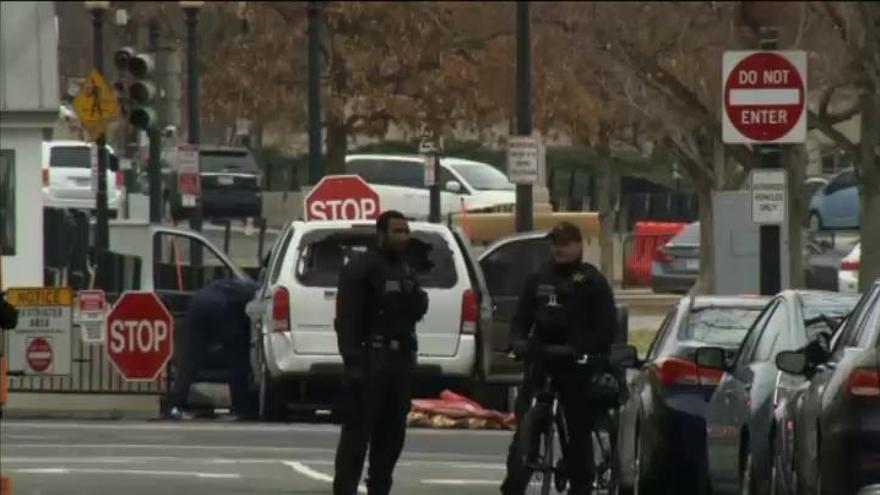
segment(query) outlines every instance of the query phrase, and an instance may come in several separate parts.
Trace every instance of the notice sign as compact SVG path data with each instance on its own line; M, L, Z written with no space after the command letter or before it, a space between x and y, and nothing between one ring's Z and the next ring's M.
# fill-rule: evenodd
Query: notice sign
M508 141L508 151L507 156L509 181L518 184L533 184L538 181L539 169L539 152L540 150L538 138L533 136L509 136Z
M785 170L752 170L751 175L751 199L752 219L755 224L781 224L785 222L787 213L786 174Z
M9 370L30 375L69 375L71 370L72 328L72 316L73 294L69 288L11 288L7 293L8 301L19 310L18 326L9 333Z

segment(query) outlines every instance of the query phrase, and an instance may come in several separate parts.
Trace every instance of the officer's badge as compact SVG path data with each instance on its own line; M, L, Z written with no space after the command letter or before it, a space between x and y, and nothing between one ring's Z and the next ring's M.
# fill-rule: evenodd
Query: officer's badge
M572 277L572 281L577 284L582 282L585 280L585 276L583 272L578 271L574 273Z

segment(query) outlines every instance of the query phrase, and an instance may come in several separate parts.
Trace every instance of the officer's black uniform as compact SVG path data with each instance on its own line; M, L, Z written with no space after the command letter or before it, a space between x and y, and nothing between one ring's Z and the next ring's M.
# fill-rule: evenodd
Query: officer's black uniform
M428 296L420 287L413 271L405 260L387 250L369 252L353 260L341 272L337 294L336 327L339 349L344 361L347 400L335 463L334 495L355 495L360 480L368 446L370 454L367 484L370 495L384 495L390 492L393 470L404 444L407 415L410 409L412 377L417 349L415 326L427 311Z
M252 300L257 288L256 283L232 279L216 281L194 294L187 311L185 331L179 332L175 337L175 348L177 372L171 398L171 406L181 409L185 406L190 387L204 363L208 348L213 343L222 344L223 356L229 374L229 385L233 411L238 415L246 416L253 413L254 398L250 395L250 323L245 311L246 304Z
M521 296L511 329L511 342L533 339L543 344L573 346L578 354L609 354L617 323L616 309L612 291L603 275L594 266L584 263L557 265L550 263L528 278ZM575 364L573 359L560 359L539 370L527 365L527 372L515 409L516 419L521 420L529 408L536 388L542 384L543 373L551 373L565 415L570 440L568 450L564 454L571 482L570 494L590 494L594 466L591 435L594 418L598 412L598 406L590 400L591 373ZM528 480L517 452L518 431L510 448L507 464L508 476L501 488L503 493L510 495L523 493Z

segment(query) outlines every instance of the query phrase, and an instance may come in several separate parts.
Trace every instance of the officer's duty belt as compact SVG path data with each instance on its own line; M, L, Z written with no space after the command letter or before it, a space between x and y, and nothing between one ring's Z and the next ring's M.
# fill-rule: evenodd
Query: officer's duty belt
M396 338L381 336L375 336L366 344L373 349L388 350L396 351L403 350L410 350L416 348L413 339L408 337Z

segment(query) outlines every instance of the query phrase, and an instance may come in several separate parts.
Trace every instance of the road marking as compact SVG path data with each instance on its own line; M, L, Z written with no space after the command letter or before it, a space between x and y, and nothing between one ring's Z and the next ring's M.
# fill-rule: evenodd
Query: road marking
M421 480L421 484L438 485L463 486L473 485L486 486L500 486L503 481L485 480L461 479L425 479L427 480Z
M23 435L10 434L2 436L6 439L15 440L42 440L55 439L59 437L53 435Z
M201 479L240 479L242 475L235 473L210 473L196 472L174 471L111 469L103 469L65 468L23 468L10 470L12 473L23 474L109 474L113 475L122 474L153 476L195 477Z
M314 480L324 482L333 483L333 477L324 473L312 469L300 462L294 461L280 461L284 464L301 474ZM366 488L362 483L358 487L358 493L366 494L367 492Z

